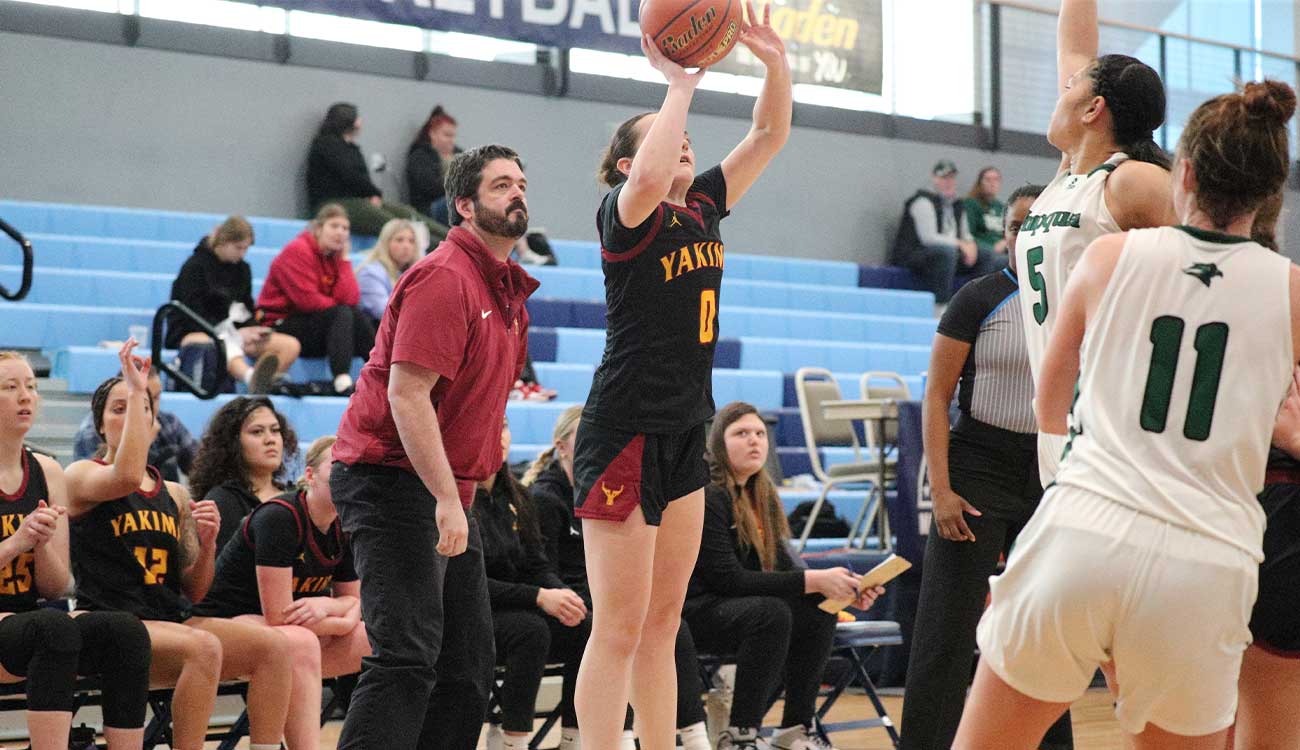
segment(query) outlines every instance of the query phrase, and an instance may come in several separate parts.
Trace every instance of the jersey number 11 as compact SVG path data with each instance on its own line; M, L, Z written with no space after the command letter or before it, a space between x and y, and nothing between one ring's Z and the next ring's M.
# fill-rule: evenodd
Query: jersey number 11
M1230 326L1222 322L1201 324L1196 330L1194 344L1197 355L1183 431L1188 440L1204 441L1208 438L1212 423ZM1165 430L1186 321L1177 316L1162 316L1153 321L1149 339L1154 346L1144 392L1140 420L1143 430L1160 434Z

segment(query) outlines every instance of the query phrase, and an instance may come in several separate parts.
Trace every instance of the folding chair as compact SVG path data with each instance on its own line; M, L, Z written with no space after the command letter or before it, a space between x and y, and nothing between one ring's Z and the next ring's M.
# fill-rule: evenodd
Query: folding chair
M799 553L804 550L817 518L831 490L838 485L865 484L874 486L877 474L875 462L866 460L852 422L843 420L826 420L822 412L822 403L842 399L838 383L829 371L821 368L805 367L796 372L796 393L804 435L813 474L822 485L822 490L807 518L796 548ZM854 459L851 463L827 467L823 465L820 451L823 446L847 446L853 447ZM874 495L869 492L859 517L866 517Z
M541 742L560 720L563 713L564 706L562 701L549 710L537 713L536 717L543 719L543 724L533 735L529 743L530 750L539 750ZM503 666L497 666L494 673L492 689L487 712L487 722L491 724L499 724L501 720L501 711L499 694L502 684L502 678L506 671ZM543 677L559 677L563 675L564 665L559 663L546 665Z
M880 698L867 670L866 665L872 654L881 647L901 645L903 641L899 623L890 621L857 621L849 623L841 623L837 626L832 654L846 659L850 666L829 689L816 713L815 727L829 743L829 734L834 732L884 727L894 747L899 747L899 735ZM876 712L877 718L826 723L825 718L835 703L852 682L856 677Z

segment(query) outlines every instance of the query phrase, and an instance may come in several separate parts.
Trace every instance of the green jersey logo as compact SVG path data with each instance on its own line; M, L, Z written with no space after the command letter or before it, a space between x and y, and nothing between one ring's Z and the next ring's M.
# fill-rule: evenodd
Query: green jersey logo
M1216 277L1223 277L1224 275L1214 263L1196 263L1182 270L1183 273L1193 276L1200 280L1206 287L1210 287L1213 279Z

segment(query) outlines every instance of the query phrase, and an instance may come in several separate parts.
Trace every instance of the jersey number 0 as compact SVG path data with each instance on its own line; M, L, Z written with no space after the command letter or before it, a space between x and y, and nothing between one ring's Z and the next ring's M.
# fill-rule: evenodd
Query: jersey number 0
M1183 433L1188 440L1204 441L1209 438L1230 327L1221 321L1201 325L1195 330L1194 345L1197 355ZM1140 420L1143 430L1160 434L1165 430L1186 321L1177 316L1161 316L1153 321L1149 338L1153 346L1151 361L1144 391Z
M718 310L717 297L717 291L713 289L705 289L701 291L700 306L699 331L699 343L704 344L713 343L716 338L716 323Z

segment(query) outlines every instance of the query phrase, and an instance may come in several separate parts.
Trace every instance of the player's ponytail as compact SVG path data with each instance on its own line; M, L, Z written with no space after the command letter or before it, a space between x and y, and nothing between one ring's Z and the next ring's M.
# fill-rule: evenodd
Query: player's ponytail
M1166 114L1166 96L1163 83L1154 69L1137 59L1126 55L1111 54L1099 57L1090 71L1095 95L1103 98L1111 115L1112 134L1117 146L1133 160L1151 163L1169 170L1171 164L1170 156L1154 141L1153 132L1164 123Z
M1242 90L1213 98L1200 105L1189 118L1179 143L1179 155L1189 162L1195 178L1197 206L1209 216L1215 227L1224 228L1244 214L1254 211L1280 210L1280 206L1270 207L1268 202L1277 198L1287 179L1290 161L1287 125L1296 110L1296 95L1290 86L1277 80L1246 83ZM1272 229L1277 219L1260 221L1257 216L1255 233L1260 239L1275 242Z
M647 112L635 116L625 121L617 128L609 145L602 155L602 160L597 176L601 183L611 188L617 187L627 180L627 176L618 167L618 162L622 159L635 157L640 143L635 126L641 119L655 113Z

